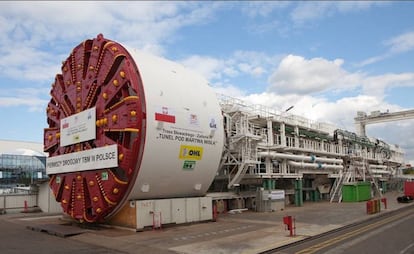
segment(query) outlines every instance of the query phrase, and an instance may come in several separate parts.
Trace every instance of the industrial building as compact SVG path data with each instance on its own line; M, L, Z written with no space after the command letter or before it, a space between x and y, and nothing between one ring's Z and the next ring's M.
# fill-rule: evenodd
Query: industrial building
M11 140L0 140L0 214L4 213L24 211L40 211L54 213L61 213L62 209L55 199L48 185L49 177L46 173L46 162L47 154L43 152L44 145L41 143Z
M43 153L43 144L32 142L17 141L5 140L0 140L0 187L3 191L10 190L17 186L28 186L38 181L47 180L48 176L46 175L45 166L47 154Z

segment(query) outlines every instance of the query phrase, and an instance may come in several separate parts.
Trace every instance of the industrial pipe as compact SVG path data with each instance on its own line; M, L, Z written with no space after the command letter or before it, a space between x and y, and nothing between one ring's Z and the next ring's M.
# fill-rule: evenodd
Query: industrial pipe
M369 165L369 168L372 169L385 169L389 168L385 165L376 165L373 164Z
M391 174L391 172L386 170L375 169L371 169L371 172L375 174Z
M333 163L342 164L343 160L341 159L329 158L317 157L312 155L310 156L300 155L288 154L273 152L268 151L270 152L259 152L258 155L263 157L267 157L285 159L296 160L305 161L318 162L322 162Z
M340 170L338 169L343 169L343 166L341 165L326 164L314 163L308 163L302 162L288 161L287 163L292 166L302 168L307 168L324 169L335 169Z

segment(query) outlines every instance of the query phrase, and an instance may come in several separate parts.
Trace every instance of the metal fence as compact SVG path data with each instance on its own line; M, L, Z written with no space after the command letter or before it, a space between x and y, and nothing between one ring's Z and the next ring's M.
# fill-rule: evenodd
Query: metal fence
M4 195L0 195L0 211L4 212L8 210L24 210L29 208L33 208L38 206L38 195L36 194L2 194Z

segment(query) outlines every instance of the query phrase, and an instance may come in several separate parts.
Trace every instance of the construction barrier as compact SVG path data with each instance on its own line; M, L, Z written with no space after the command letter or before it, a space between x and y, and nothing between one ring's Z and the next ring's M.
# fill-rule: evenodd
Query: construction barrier
M378 199L368 200L366 203L366 210L367 214L372 214L379 213L381 210L381 202L384 203L384 208L387 209L387 202L386 198L380 198L382 199Z
M376 213L376 209L375 205L374 200L369 200L366 202L367 214L372 214Z

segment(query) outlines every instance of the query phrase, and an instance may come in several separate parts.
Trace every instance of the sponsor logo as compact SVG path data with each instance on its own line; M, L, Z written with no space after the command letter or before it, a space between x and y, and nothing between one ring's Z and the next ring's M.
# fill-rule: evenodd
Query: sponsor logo
M211 118L210 120L209 127L215 129L217 128L217 126L216 122L214 118Z
M198 126L199 124L198 116L195 114L190 114L189 117L189 121L190 125L193 125Z
M203 149L202 147L194 146L181 145L180 148L179 158L181 159L188 160L200 160L202 159Z

